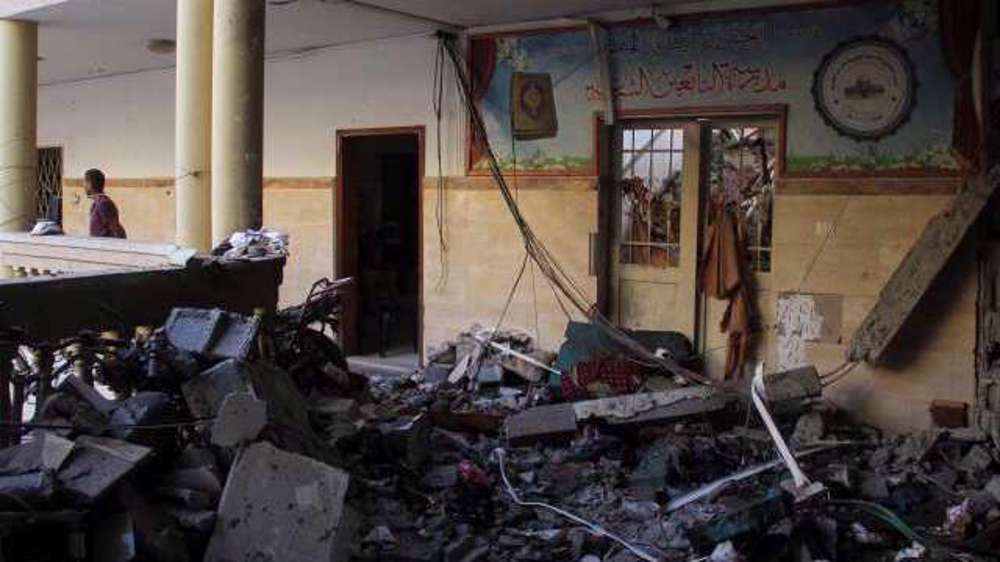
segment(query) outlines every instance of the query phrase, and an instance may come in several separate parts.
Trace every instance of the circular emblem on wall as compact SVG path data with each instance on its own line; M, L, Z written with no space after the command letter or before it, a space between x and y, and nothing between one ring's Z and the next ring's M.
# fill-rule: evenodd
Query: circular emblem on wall
M893 133L907 120L915 107L917 86L913 64L904 49L892 40L876 37L863 37L840 44L824 57L815 73L812 91L817 109L829 125L840 133L858 140L877 140Z

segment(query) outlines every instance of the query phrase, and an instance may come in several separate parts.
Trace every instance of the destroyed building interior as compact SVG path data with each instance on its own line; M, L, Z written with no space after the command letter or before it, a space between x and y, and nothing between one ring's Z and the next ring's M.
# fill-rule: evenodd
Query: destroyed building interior
M1000 1L987 0L0 0L0 562L805 562L1000 561L1000 134Z

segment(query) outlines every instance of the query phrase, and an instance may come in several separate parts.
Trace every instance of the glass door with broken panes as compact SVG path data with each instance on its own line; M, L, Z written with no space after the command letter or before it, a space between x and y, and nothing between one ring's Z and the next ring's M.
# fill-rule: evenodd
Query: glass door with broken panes
M616 230L611 259L611 311L614 319L623 328L678 331L694 339L697 315L695 296L702 151L701 145L706 136L700 123L689 121L638 120L621 122L614 133L612 163L617 173L613 213Z
M777 118L737 118L718 119L652 120L621 121L614 132L612 162L617 172L614 201L615 232L610 271L612 317L624 328L678 331L687 335L701 352L705 352L710 373L716 364L725 365L727 335L717 330L727 302L701 299L698 289L698 263L712 213L721 207L732 210L739 218L745 255L745 272L754 300L761 304L767 298L771 263L771 223L778 136Z

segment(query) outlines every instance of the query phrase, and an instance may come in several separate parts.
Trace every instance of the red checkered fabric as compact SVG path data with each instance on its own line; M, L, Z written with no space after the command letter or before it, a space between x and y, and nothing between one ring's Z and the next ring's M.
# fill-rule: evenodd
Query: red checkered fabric
M647 370L642 366L634 362L623 359L601 359L578 364L571 375L562 377L561 382L561 389L564 398L569 401L592 398L593 394L590 385L603 384L613 395L634 393L640 388Z

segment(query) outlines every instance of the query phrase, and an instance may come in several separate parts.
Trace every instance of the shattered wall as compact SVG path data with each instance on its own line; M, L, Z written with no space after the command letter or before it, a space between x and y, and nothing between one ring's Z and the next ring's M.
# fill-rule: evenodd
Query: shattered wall
M769 328L778 337L768 350L769 363L778 367L784 361L814 363L823 374L842 364L847 342L877 299L878 293L919 235L927 221L951 202L950 195L783 195L779 186L774 219L774 269L770 281L774 290L770 302L761 303L762 308L778 311L778 297L798 295L795 315L786 303L787 314ZM935 399L975 403L976 270L973 247L964 245L904 328L886 366L876 369L861 364L844 380L827 388L824 395L867 421L892 430L927 427L930 423L929 405ZM841 295L842 303L839 337L818 330L824 323L821 314L804 314L817 308L809 295ZM787 348L777 343L784 338Z

